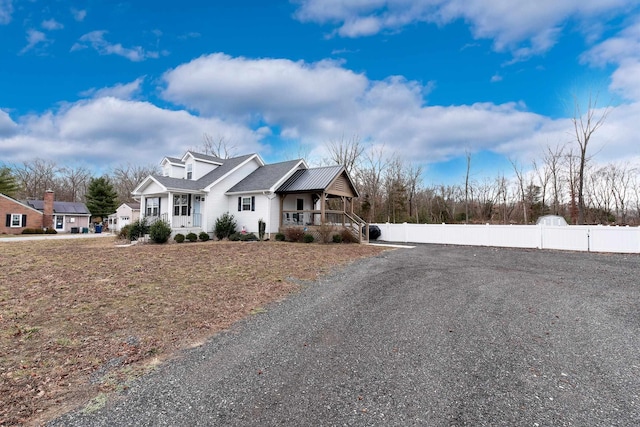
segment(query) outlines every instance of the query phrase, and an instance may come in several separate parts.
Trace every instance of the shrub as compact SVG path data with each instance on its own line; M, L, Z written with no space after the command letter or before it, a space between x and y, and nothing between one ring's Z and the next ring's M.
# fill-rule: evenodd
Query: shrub
M283 233L278 232L275 236L276 241L284 241L285 239L285 235Z
M253 233L248 233L244 234L236 232L229 236L229 240L234 241L257 241L258 237Z
M342 243L342 238L341 234L334 234L332 237L332 241L335 243Z
M53 228L49 228L45 230L39 229L38 231L37 229L37 234L42 234L40 233L49 234L58 234L57 230L56 230Z
M231 235L236 232L237 223L232 215L227 212L222 215L216 219L214 230L215 237L221 240L227 238Z
M332 238L332 234L334 233L334 227L328 224L324 223L322 223L317 229L318 233L320 237L320 241L323 243L328 243L330 242Z
M264 237L266 229L266 223L260 218L258 222L258 234L259 240L264 240Z
M131 224L128 224L123 227L120 230L117 235L118 238L121 239L129 239L130 234L131 230Z
M340 232L341 238L343 243L353 243L357 242L357 239L350 230L346 229L344 229Z
M308 233L305 233L303 237L303 242L306 243L311 243L315 240L313 235Z
M164 220L156 220L149 228L150 239L156 243L162 244L167 242L171 234L171 228L168 222Z
M178 233L174 236L174 240L178 243L183 243L185 239L185 235L180 233Z
M210 238L209 234L207 232L203 231L201 232L200 232L198 236L201 241L205 242L209 240Z
M146 234L149 234L150 227L147 223L146 218L142 218L137 220L130 224L128 239L132 241L136 240L140 237L142 237Z
M305 233L303 229L298 227L289 227L284 230L284 234L287 241L296 242L302 242L303 237Z
M191 232L186 235L186 239L190 241L190 242L194 242L197 241L198 237L195 233Z

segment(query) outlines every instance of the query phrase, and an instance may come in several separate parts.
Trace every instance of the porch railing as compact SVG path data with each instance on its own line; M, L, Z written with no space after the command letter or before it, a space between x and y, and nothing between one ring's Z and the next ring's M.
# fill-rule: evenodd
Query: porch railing
M343 211L331 210L325 210L324 223L331 225L343 227L349 230L358 241L368 241L368 227L366 227L366 222L357 216ZM310 226L319 226L323 223L322 218L322 212L318 210L307 210L299 211L283 211L282 215L282 227Z
M199 213L195 213L188 216L173 216L170 226L173 228L185 228L202 227L202 215ZM167 213L164 213L159 216L146 216L147 222L150 225L159 220L163 220L169 222L168 215Z

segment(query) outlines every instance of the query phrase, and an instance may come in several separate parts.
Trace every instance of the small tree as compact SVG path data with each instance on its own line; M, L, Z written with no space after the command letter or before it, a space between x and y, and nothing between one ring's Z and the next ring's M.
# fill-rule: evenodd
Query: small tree
M168 222L164 220L157 220L149 227L149 231L150 237L154 242L159 244L166 243L171 234L171 228Z
M215 236L220 240L227 238L232 234L236 232L237 223L234 218L235 217L227 212L216 219L214 231Z
M87 207L93 216L99 216L104 218L116 211L117 205L117 194L112 185L108 177L104 176L99 178L92 178L88 187L86 197L86 201Z
M142 237L146 234L149 234L150 228L146 221L146 218L141 218L126 226L129 227L129 234L128 238L132 241L136 240L140 237Z
M0 167L0 193L4 194L13 198L18 191L19 187L15 178L8 167Z
M260 241L264 240L264 237L266 229L266 223L260 218L258 222L258 236Z

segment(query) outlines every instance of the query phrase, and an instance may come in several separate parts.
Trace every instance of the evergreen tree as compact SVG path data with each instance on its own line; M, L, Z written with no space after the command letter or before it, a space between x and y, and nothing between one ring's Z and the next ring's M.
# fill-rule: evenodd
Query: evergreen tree
M17 193L19 188L16 180L11 171L8 167L0 167L0 193L12 197Z
M105 218L116 211L117 205L117 193L115 190L108 177L103 176L99 178L91 178L87 191L86 198L86 203L87 207L93 216L98 216Z

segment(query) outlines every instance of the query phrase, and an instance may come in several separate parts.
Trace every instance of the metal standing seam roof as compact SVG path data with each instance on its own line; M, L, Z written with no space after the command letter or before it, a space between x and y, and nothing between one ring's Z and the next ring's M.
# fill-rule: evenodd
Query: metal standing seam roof
M276 190L276 192L299 192L321 190L326 189L331 183L344 169L344 167L340 165L323 167L300 170L296 171L287 181Z
M227 191L227 193L256 192L269 190L275 185L295 167L301 163L301 159L265 165L260 167Z

